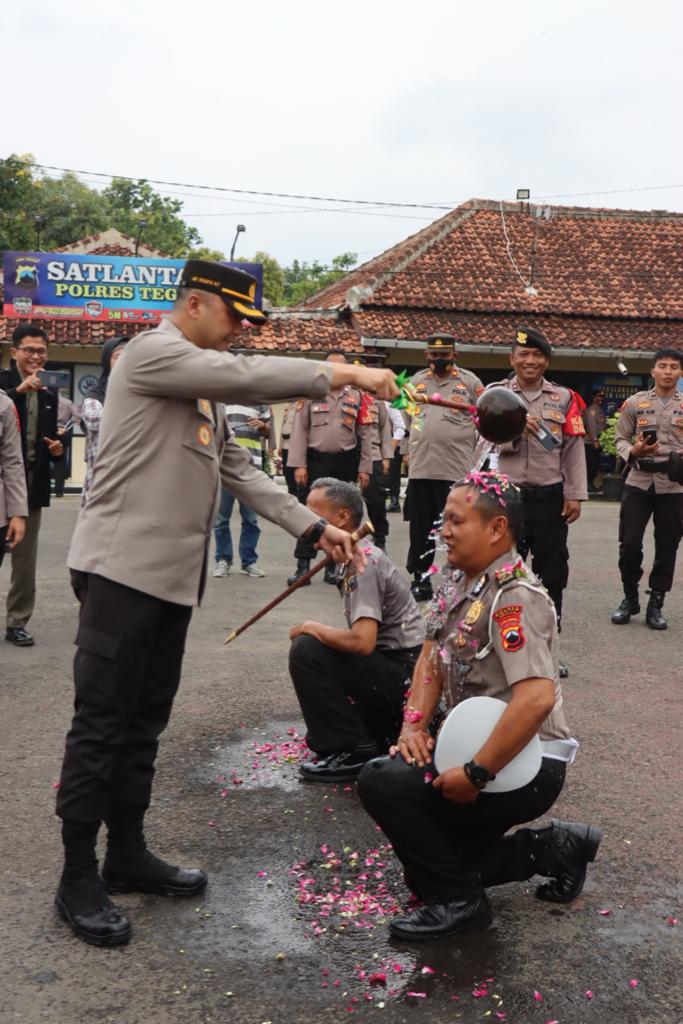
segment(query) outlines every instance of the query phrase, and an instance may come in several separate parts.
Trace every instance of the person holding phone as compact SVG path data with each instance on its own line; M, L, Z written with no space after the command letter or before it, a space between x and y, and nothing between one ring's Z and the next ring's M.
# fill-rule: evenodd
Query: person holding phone
M6 641L18 647L34 646L34 638L26 629L35 605L38 540L43 508L50 505L51 479L50 462L64 458L64 447L58 436L58 394L56 390L47 388L40 376L48 358L48 341L46 332L34 324L21 324L13 332L11 353L15 366L0 372L0 386L14 403L19 417L28 496L28 514L24 540L12 550L12 570L7 602Z
M18 415L13 403L4 392L0 391L0 566L6 550L13 551L23 540L28 513L27 494Z
M520 490L525 517L517 548L524 559L531 552L533 572L539 577L551 596L557 612L559 631L561 627L562 601L569 574L568 527L581 515L581 502L587 499L587 479L583 440L585 432L579 399L574 392L545 378L552 354L552 345L541 332L530 327L517 329L510 356L513 376L488 387L506 387L518 394L528 411L526 432L517 440L503 445L499 448L498 467ZM560 661L560 675L563 679L569 674L565 665Z
M617 453L631 467L626 479L620 510L619 541L619 566L624 592L623 600L610 618L617 625L629 623L632 616L640 613L639 584L642 573L644 531L651 517L654 521L655 556L649 579L650 594L646 612L646 623L652 630L664 630L668 627L662 611L666 593L672 588L677 551L683 532L683 485L670 480L665 472L656 471L656 462L648 466L647 461L683 451L683 394L677 388L683 373L683 353L673 348L662 348L655 354L651 373L655 386L648 391L641 391L628 398L621 407L616 434Z

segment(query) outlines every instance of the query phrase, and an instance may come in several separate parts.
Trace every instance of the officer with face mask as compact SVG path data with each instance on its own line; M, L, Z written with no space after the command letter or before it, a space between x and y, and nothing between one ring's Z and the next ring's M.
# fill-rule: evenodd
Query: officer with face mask
M429 535L442 512L452 483L466 475L473 467L477 434L472 417L467 412L431 405L420 405L418 414L411 416L407 461L409 470L409 480L404 515L410 526L410 544L406 567L413 576L411 590L416 601L428 600L433 596L431 583L425 575L434 561L434 541ZM445 399L462 401L473 406L484 388L481 380L474 374L455 365L454 357L455 339L448 335L430 335L426 340L427 369L412 377L411 386L417 395L426 397L438 394Z

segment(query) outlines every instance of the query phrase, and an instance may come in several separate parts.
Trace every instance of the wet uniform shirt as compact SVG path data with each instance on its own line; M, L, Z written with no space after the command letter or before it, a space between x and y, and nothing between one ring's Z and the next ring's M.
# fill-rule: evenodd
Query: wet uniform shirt
M471 470L474 462L474 453L478 435L471 415L467 412L435 406L425 405L419 407L419 414L410 418L410 431L408 445L410 479L452 480L460 479ZM445 399L463 401L473 406L483 390L483 384L475 374L455 366L447 379L437 381L431 369L419 372L411 379L411 386L418 395L431 395L438 394Z
M372 437L370 424L360 424L359 419L362 397L360 390L349 384L340 390L329 392L323 399L301 400L296 403L295 414L291 432L288 459L288 466L295 468L307 468L307 449L330 454L352 451L360 444L361 450L359 472L370 474L372 470Z
M569 738L558 671L558 639L556 614L552 601L540 582L513 550L494 562L468 586L462 571L453 571L450 580L439 590L429 606L427 617L427 637L437 641L444 679L443 699L447 710L470 696L491 696L507 702L512 698L514 684L530 678L548 678L555 682L555 705L538 732L542 740Z
M538 418L551 435L561 442L553 451L547 451L536 439L525 432L518 440L499 446L498 471L508 476L511 481L520 486L547 486L562 482L565 500L587 500L587 486L582 417L577 413L579 423L570 423L567 418L574 399L570 390L543 379L535 392L523 390L516 377L511 380L498 382L488 387L506 387L520 396L530 414Z
M628 462L634 437L655 428L660 446L659 451L647 458L664 459L671 452L683 453L683 394L676 392L669 400L658 397L654 388L631 396L622 404L616 430L616 450L624 461ZM647 491L654 483L655 493L683 494L683 485L670 481L665 473L647 473L633 466L626 477L626 484Z
M425 635L424 620L407 584L393 564L382 550L371 544L367 544L362 548L366 552L367 562L364 572L360 574L351 569L345 575L341 566L337 571L346 620L349 628L360 618L374 619L378 624L376 648L393 649L407 649L422 645Z

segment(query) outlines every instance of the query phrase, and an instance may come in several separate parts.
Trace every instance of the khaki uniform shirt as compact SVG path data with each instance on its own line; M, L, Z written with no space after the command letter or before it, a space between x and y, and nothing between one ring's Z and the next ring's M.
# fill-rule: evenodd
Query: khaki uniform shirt
M539 729L540 739L567 739L570 735L563 709L562 689L559 681L557 620L553 603L542 585L514 551L510 551L490 565L469 587L462 572L457 570L431 601L427 616L427 637L438 642L444 680L443 700L447 710L469 697L490 696L509 702L515 684L531 678L547 678L555 683L555 705Z
M473 468L475 447L478 435L472 418L469 413L436 406L420 406L419 415L410 418L410 431L408 448L409 460L409 479L455 480L461 479ZM444 398L464 401L473 406L483 389L483 384L475 374L455 366L450 376L444 380L437 381L431 369L419 372L411 379L411 386L418 394L427 395L439 394Z
M318 518L253 465L248 451L237 445L217 407L217 402L269 403L303 392L323 397L329 389L332 371L328 364L306 360L240 355L201 349L190 343L169 319L155 329L130 340L111 377L101 423L93 486L86 506L81 511L73 537L68 562L70 568L99 575L167 601L190 606L198 603L208 542L222 486L251 508L298 537Z
M616 446L618 455L628 463L634 438L649 429L656 429L660 449L648 458L663 459L671 452L683 452L683 394L677 391L669 401L661 399L654 388L631 396L622 404L616 430ZM683 493L683 485L670 481L665 473L648 473L633 467L625 478L628 485L647 491L654 483L655 493L670 494Z
M572 394L568 389L543 379L537 392L532 396L522 390L516 377L489 386L502 386L514 391L521 397L529 413L540 419L547 430L562 443L550 453L537 440L525 432L518 440L499 446L498 470L509 477L512 482L519 486L546 486L562 482L564 486L564 500L587 501L587 482L583 435L570 436L562 432L572 400Z
M334 454L353 450L360 444L361 451L359 471L370 474L372 470L372 443L371 426L358 423L362 397L361 390L347 384L342 390L331 391L321 399L298 401L291 433L287 466L294 468L307 468L307 449Z
M591 405L583 411L583 420L586 432L584 439L585 443L592 445L597 441L604 430L606 425L606 417L602 408L595 405Z
M28 517L26 476L22 452L21 437L17 414L14 404L4 391L0 391L0 528L6 526L10 518L17 516Z
M285 407L281 428L280 446L283 451L287 451L289 446L293 422L296 411L296 402L290 402Z
M357 574L351 567L345 575L342 568L336 571L341 579L341 589L345 616L349 629L360 618L374 619L378 624L376 648L393 649L408 649L422 645L425 635L424 619L408 585L393 564L382 550L369 543L363 547L368 561L362 574Z
M372 460L375 461L391 459L393 455L392 432L392 426L385 403L381 401L373 400L371 407L372 424L370 424L371 430Z

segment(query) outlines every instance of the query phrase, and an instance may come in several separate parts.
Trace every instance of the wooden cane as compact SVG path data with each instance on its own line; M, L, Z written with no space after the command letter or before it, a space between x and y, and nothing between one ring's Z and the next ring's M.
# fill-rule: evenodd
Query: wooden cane
M472 406L465 402L428 395L421 394L413 390L409 385L405 385L404 387L411 400L418 404L428 404L434 406L439 406L460 411L471 412Z
M328 555L313 568L303 575L233 632L223 641L225 646L234 640L248 628L264 616L271 610L296 590L307 583L314 576L324 568L332 564L334 560L332 555ZM356 543L374 532L373 524L367 521L351 535L351 540Z

